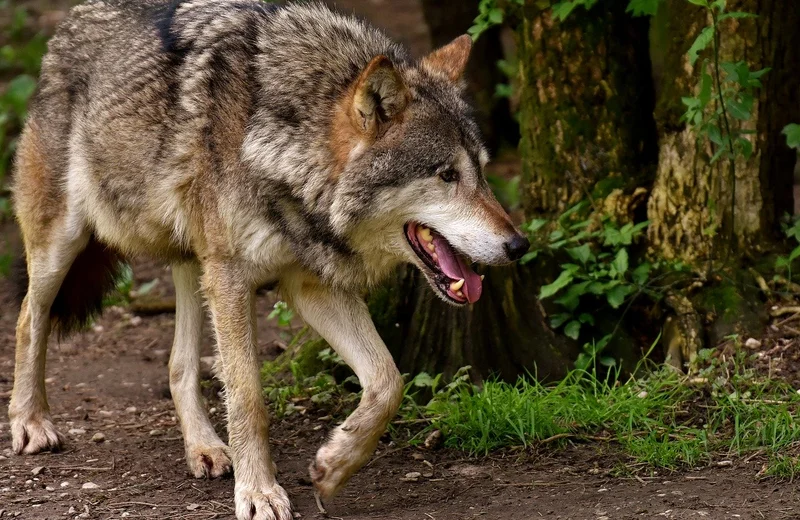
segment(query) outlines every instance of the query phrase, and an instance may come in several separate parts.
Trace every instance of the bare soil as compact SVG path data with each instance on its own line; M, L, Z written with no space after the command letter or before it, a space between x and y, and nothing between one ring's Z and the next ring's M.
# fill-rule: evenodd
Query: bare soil
M8 281L0 281L0 470L0 517L43 520L70 518L124 518L179 519L232 518L233 480L195 480L187 474L180 431L169 394L166 368L175 316L137 317L121 308L110 308L91 330L49 347L47 387L55 421L68 440L64 453L22 457L12 455L6 413L13 377L14 326L17 313ZM332 519L441 520L479 518L540 519L739 518L787 520L800 518L800 485L793 483L757 480L760 462L740 463L691 472L650 474L646 477L614 478L615 469L627 462L610 447L577 445L560 452L510 452L480 459L449 450L428 451L393 442L386 436L371 463L357 474L341 495L327 505ZM293 499L299 518L319 518L306 468L332 425L326 411L310 408L305 414L274 422L271 441L281 480ZM156 295L170 295L169 272L150 263L136 266L137 284L159 277ZM265 360L276 356L278 336L265 319L260 320L260 353ZM218 400L219 385L209 384L207 396L213 419L224 439L225 433L223 404ZM264 316L274 300L272 294L259 297L259 315ZM415 482L404 478L410 471L423 474ZM105 442L92 442L96 433L103 433ZM81 489L85 483L97 484L97 489ZM211 339L207 339L206 355L212 354Z

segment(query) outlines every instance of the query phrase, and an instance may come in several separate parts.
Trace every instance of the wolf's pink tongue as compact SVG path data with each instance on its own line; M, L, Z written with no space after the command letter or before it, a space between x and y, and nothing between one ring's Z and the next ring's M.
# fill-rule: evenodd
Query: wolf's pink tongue
M437 234L433 233L433 243L435 247L440 267L446 275L456 281L464 278L465 282L461 291L470 303L474 303L479 300L482 293L482 280L464 261L461 257L454 252L447 241Z

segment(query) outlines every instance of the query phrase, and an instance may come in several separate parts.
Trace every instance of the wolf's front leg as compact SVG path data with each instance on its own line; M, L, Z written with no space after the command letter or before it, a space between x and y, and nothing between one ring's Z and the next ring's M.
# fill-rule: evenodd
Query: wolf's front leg
M205 262L204 267L203 284L210 307L220 355L222 379L225 385L228 417L229 445L233 460L235 479L235 507L237 520L289 520L293 518L291 505L284 489L276 482L274 465L271 459L268 441L268 419L262 396L258 359L256 354L254 290L245 280L245 273L230 263Z
M310 469L312 479L319 493L327 499L340 490L349 479L372 455L382 434L400 406L403 392L403 381L390 354L375 328L365 302L358 295L336 292L316 284L298 283L290 291L293 305L307 323L325 338L357 375L363 390L362 400L354 413L334 431L327 443L321 447Z

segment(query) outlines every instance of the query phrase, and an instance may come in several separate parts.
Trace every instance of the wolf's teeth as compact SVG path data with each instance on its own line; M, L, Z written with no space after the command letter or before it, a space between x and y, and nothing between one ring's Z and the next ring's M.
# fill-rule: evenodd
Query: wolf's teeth
M480 277L482 282L485 278L485 275L481 275Z
M450 288L453 292L457 293L461 290L465 283L465 279L460 279L459 281L451 283Z
M438 263L439 260L438 255L439 254L433 253L432 258L435 263Z
M433 239L432 234L430 229L426 228L422 228L419 232L419 237L423 239L426 242L432 242Z
M434 253L436 249L434 244L433 243L429 243L427 247L433 253Z
M459 298L463 298L464 296L462 292L461 291L457 291L459 292L456 292L456 294Z

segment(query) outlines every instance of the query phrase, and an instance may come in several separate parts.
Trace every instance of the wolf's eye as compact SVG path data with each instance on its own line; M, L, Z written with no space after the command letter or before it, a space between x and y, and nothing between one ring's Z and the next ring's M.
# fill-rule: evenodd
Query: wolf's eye
M455 182L459 180L459 174L456 170L452 169L448 169L438 174L445 182L450 183Z

